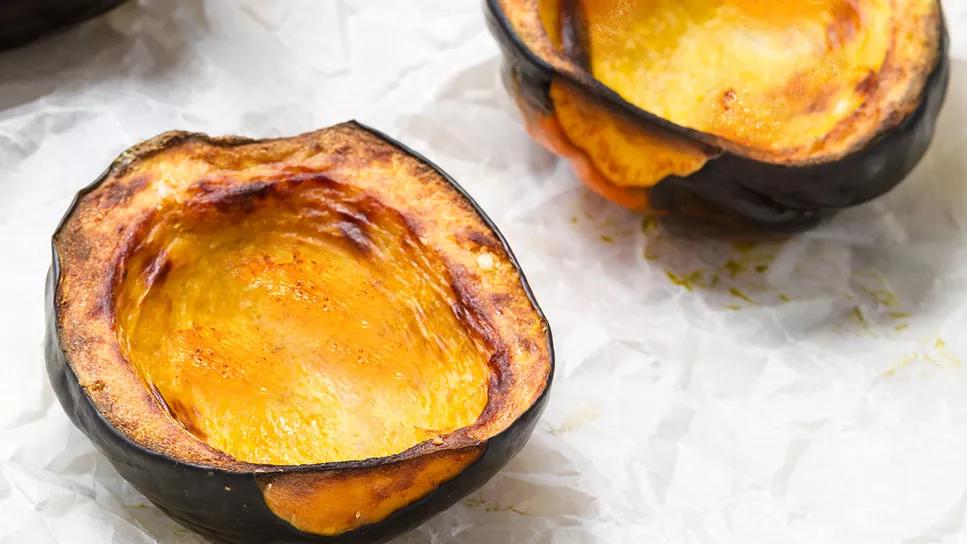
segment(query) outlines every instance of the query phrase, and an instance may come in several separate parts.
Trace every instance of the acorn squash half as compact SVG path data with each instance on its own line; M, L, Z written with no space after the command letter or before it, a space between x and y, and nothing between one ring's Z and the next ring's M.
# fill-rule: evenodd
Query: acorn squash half
M125 1L123 0L3 0L0 4L0 50L21 45L49 32L79 23L107 11Z
M99 180L79 195L53 238L54 260L48 279L46 358L51 382L65 410L129 482L171 517L211 539L224 542L380 542L414 526L483 484L524 445L546 400L553 367L550 331L509 249L494 226L452 179L412 151L358 123L347 123L297 137L263 141L168 132L125 151Z
M570 160L579 177L603 196L635 210L708 218L718 222L780 230L807 227L838 209L867 201L889 190L909 173L926 151L946 90L949 67L946 30L939 0L809 0L801 2L768 2L760 0L485 0L489 23L504 52L505 82L521 108L529 131L541 144Z

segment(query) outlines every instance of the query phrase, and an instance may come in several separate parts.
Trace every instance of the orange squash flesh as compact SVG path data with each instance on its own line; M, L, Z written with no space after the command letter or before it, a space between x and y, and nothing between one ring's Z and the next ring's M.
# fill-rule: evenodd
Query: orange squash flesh
M389 456L474 423L488 404L488 349L453 313L455 298L439 256L424 247L398 214L345 188L327 185L300 189L282 198L270 195L251 200L245 207L185 208L159 211L147 227L137 250L128 260L126 275L118 294L118 338L126 357L174 417L199 439L239 460L258 464L311 464Z
M615 112L609 107L570 84L559 79L552 82L549 93L561 128L569 141L579 148L586 151L589 159L600 173L614 185L633 188L646 188L654 185L670 175L686 176L700 169L708 159L708 155L702 147L673 134L637 123Z
M306 532L328 535L340 534L347 530L376 522L418 499L457 475L468 466L480 458L483 448L477 447L418 458L390 470L366 468L356 470L350 475L336 471L307 475L283 475L274 477L271 482L261 487L267 505L276 515ZM401 480L407 482L406 486L399 485Z
M635 106L681 126L708 133L761 152L778 155L783 161L798 161L820 154L838 154L867 138L908 94L917 91L919 71L902 68L930 58L935 39L923 30L936 9L934 0L806 0L795 2L775 2L760 0L579 0L591 75Z
M572 142L563 129L556 115L541 113L527 105L525 101L519 99L520 93L515 94L520 109L525 117L525 127L532 138L549 151L567 159L578 178L590 189L601 196L629 209L644 212L649 210L647 195L641 188L618 186L605 177L595 165L587 153Z

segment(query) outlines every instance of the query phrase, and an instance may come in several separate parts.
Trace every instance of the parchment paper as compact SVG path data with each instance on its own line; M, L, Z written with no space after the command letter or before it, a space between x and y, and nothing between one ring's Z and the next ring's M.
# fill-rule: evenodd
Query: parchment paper
M832 222L793 238L756 242L714 239L656 225L606 203L583 189L565 165L530 142L499 82L497 47L485 29L478 0L363 1L141 0L51 39L0 56L0 540L4 544L202 542L159 512L123 480L66 417L54 398L42 366L43 280L49 261L49 236L73 195L127 146L170 128L261 137L290 135L353 118L388 132L426 154L461 182L494 219L511 242L555 332L558 369L551 402L526 450L484 488L398 542L531 543L632 542L713 543L967 543L967 352L967 62L955 60L945 109L930 153L907 181L886 197L838 215ZM945 1L955 57L967 59L967 0Z

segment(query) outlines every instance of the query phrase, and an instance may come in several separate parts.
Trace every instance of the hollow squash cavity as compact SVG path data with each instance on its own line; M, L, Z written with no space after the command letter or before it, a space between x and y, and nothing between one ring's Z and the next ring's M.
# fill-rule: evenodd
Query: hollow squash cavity
M490 374L488 348L457 316L460 302L450 285L447 267L433 250L423 246L404 218L373 200L333 183L318 183L310 187L256 186L223 194L201 194L191 202L159 210L143 227L140 241L127 258L116 300L118 335L122 350L158 400L185 428L211 446L246 462L284 465L356 460L395 454L474 423L487 405Z
M933 0L805 0L791 3L756 0L571 0L580 15L564 19L583 26L570 31L583 39L578 54L595 78L637 107L681 126L716 135L743 146L781 155L787 160L801 160L817 152L835 153L866 139L901 100L919 90L924 66L932 65L936 37L926 30L935 8Z

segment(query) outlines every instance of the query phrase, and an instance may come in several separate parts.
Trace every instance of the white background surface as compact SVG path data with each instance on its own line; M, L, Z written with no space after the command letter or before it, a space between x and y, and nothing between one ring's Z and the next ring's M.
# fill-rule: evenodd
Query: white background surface
M0 54L0 508L0 544L202 542L167 518L127 485L63 414L42 371L43 283L49 260L49 237L75 191L89 183L127 146L170 128L261 137L291 135L354 117L401 139L446 169L488 210L514 248L555 332L558 370L549 408L524 452L484 488L399 542L907 543L967 542L967 331L967 62L954 60L951 85L934 145L912 177L885 198L841 214L825 226L787 240L742 244L643 227L641 218L607 204L582 189L564 164L530 143L499 83L497 47L485 29L478 0L362 1L142 0L83 26L20 50ZM967 0L945 2L955 55L967 59Z

